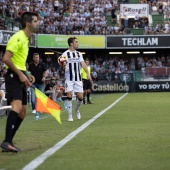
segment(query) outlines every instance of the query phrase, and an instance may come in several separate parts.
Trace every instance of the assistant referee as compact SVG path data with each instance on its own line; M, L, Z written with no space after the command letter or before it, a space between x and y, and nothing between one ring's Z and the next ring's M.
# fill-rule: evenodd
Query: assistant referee
M84 96L83 97L83 104L91 104L93 103L90 101L90 97L91 89L92 81L91 81L87 79L87 75L83 68L81 68L82 79L83 83ZM90 63L89 59L86 59L85 62L87 66L89 74L91 74L91 68L89 64L90 64ZM86 102L85 98L87 97L87 103Z
M7 119L5 133L5 138L1 144L2 151L5 152L18 152L22 150L17 147L15 147L13 143L13 139L20 126L26 115L27 111L27 87L31 86L31 81L33 84L34 80L34 77L27 72L26 69L26 63L29 50L28 43L29 43L29 39L33 33L37 31L38 29L39 24L38 15L37 13L29 12L24 12L21 16L21 20L22 30L19 31L13 35L10 39L7 44L5 53L2 60L6 65L7 67L7 72L5 76L5 83L6 87L7 101L12 107L12 108L9 113ZM21 141L23 141L24 143L24 141L23 137Z

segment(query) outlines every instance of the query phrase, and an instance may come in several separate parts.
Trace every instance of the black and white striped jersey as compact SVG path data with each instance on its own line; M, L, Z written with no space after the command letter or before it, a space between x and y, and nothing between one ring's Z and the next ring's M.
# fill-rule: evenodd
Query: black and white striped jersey
M82 80L81 75L81 62L84 61L83 57L81 53L75 50L76 51L70 51L69 49L63 53L63 54L61 55L66 57L68 61L65 67L65 77L66 81L80 81Z

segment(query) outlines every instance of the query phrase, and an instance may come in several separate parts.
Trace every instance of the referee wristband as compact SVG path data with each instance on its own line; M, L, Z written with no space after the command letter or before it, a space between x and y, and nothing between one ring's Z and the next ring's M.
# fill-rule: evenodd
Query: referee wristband
M25 73L26 75L30 75L32 73L30 71L26 71Z

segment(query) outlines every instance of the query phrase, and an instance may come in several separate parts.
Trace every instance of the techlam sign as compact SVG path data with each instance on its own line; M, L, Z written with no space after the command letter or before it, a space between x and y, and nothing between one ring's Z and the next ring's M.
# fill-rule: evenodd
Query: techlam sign
M127 9L128 17L134 17L137 12L139 11L139 16L146 16L146 18L149 14L149 5L147 4L120 4L120 11L122 15L124 11L125 13L125 9L126 11Z
M143 49L152 48L170 48L169 39L170 39L170 35L159 35L153 36L155 35L150 36L144 35L139 36L135 35L131 36L132 35L122 36L110 36L110 35L106 37L106 48L109 49L132 49L139 48Z
M123 46L157 46L158 44L158 38L156 37L152 37L154 38L122 38L123 44Z

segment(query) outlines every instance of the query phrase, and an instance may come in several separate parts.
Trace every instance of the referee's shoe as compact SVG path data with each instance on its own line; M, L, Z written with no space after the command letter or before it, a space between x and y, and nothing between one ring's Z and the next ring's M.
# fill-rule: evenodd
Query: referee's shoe
M11 143L3 141L1 144L2 152L19 152L22 150L16 147Z

